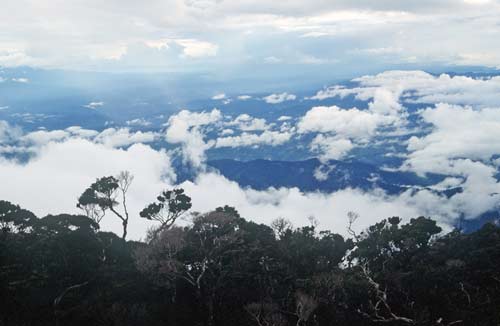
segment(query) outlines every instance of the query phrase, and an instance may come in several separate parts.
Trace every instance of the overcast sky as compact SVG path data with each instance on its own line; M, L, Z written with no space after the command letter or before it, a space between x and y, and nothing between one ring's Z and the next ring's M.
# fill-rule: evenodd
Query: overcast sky
M0 15L0 66L24 65L57 68L105 70L189 71L224 70L230 72L251 71L256 66L279 70L322 70L325 66L342 70L376 67L380 70L392 65L419 66L477 65L493 68L500 67L500 24L500 3L496 0L304 0L273 1L265 0L105 0L2 0Z

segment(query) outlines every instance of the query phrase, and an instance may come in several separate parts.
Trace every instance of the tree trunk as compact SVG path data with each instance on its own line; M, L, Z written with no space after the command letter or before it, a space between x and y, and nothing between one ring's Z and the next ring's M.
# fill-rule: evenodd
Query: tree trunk
M123 220L122 224L123 228L123 232L122 239L125 240L127 235L127 230L128 222L127 220Z
M209 296L207 304L208 315L207 322L207 326L213 326L214 324L214 303L213 296Z

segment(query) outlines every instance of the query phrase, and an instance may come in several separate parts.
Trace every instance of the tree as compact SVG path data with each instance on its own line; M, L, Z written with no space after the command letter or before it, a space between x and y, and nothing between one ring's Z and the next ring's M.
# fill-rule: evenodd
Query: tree
M419 311L415 305L415 299L405 287L405 281L410 279L415 280L414 272L419 264L426 260L434 236L441 232L441 228L437 226L435 221L421 216L415 219L411 219L410 223L401 225L401 219L396 216L383 220L371 226L358 236L351 229L352 223L357 219L349 216L349 230L354 237L355 249L351 252L349 260L358 262L352 269L364 282L369 300L361 307L357 309L359 313L374 322L409 324L410 325L418 324Z
M157 202L153 202L147 206L140 212L140 216L149 220L154 220L160 222L160 226L153 232L153 239L160 233L170 228L174 224L176 220L192 207L191 198L185 194L183 188L163 191L157 198Z
M127 205L127 193L134 177L127 171L121 171L116 177L112 176L104 177L97 179L90 187L86 189L78 199L77 207L83 210L88 217L99 224L102 219L105 215L107 210L109 210L121 220L123 230L122 239L126 239L129 216ZM119 212L117 208L120 204L122 208L122 212Z
M18 205L13 204L7 201L0 200L0 229L6 232L23 232L28 228L33 225L36 220L36 216L31 212L27 210L23 209Z
M293 224L289 220L282 217L280 217L273 220L270 225L273 230L278 238L282 238L288 231L293 229Z

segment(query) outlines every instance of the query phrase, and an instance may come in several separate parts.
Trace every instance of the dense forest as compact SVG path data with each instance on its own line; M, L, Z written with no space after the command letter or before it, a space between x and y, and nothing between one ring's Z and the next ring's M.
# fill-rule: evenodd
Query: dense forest
M500 227L488 223L475 232L465 233L458 229L444 235L434 220L426 217L415 218L404 224L398 216L384 219L360 233L355 233L356 213L349 213L346 219L347 238L331 231L319 231L313 218L309 226L296 228L284 218L278 218L268 225L257 224L240 216L236 208L224 206L205 213L191 213L191 199L181 188L164 191L136 217L157 221L157 226L149 231L144 241L127 241L129 214L127 207L127 191L134 178L125 172L119 175L100 178L83 191L76 203L82 215L49 215L41 218L13 203L0 200L0 325L146 325L265 326L312 325L500 325ZM120 235L101 231L99 224L103 218L118 218L124 228ZM182 216L189 216L190 223L177 223Z

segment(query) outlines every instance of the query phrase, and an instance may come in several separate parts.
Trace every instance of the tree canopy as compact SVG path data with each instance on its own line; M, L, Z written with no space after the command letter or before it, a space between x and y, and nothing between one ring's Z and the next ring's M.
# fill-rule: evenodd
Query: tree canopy
M81 194L78 203L85 215L58 214L39 218L29 211L7 201L0 202L0 325L229 325L283 326L297 325L498 325L500 320L500 227L488 223L476 232L464 233L458 229L445 234L435 221L426 217L417 217L405 223L398 217L385 218L358 234L352 230L358 216L351 212L346 220L349 238L329 230L320 230L318 224L297 228L284 218L273 221L270 226L253 222L241 216L235 207L224 206L205 213L187 213L191 206L191 198L181 189L165 190L140 213L140 217L159 222L159 227L144 241L126 241L126 225L122 235L102 231L98 225L105 211L115 211L128 221L126 210L126 193L132 178L122 175L125 180L115 177L100 178ZM190 222L175 223L184 213L191 218Z

